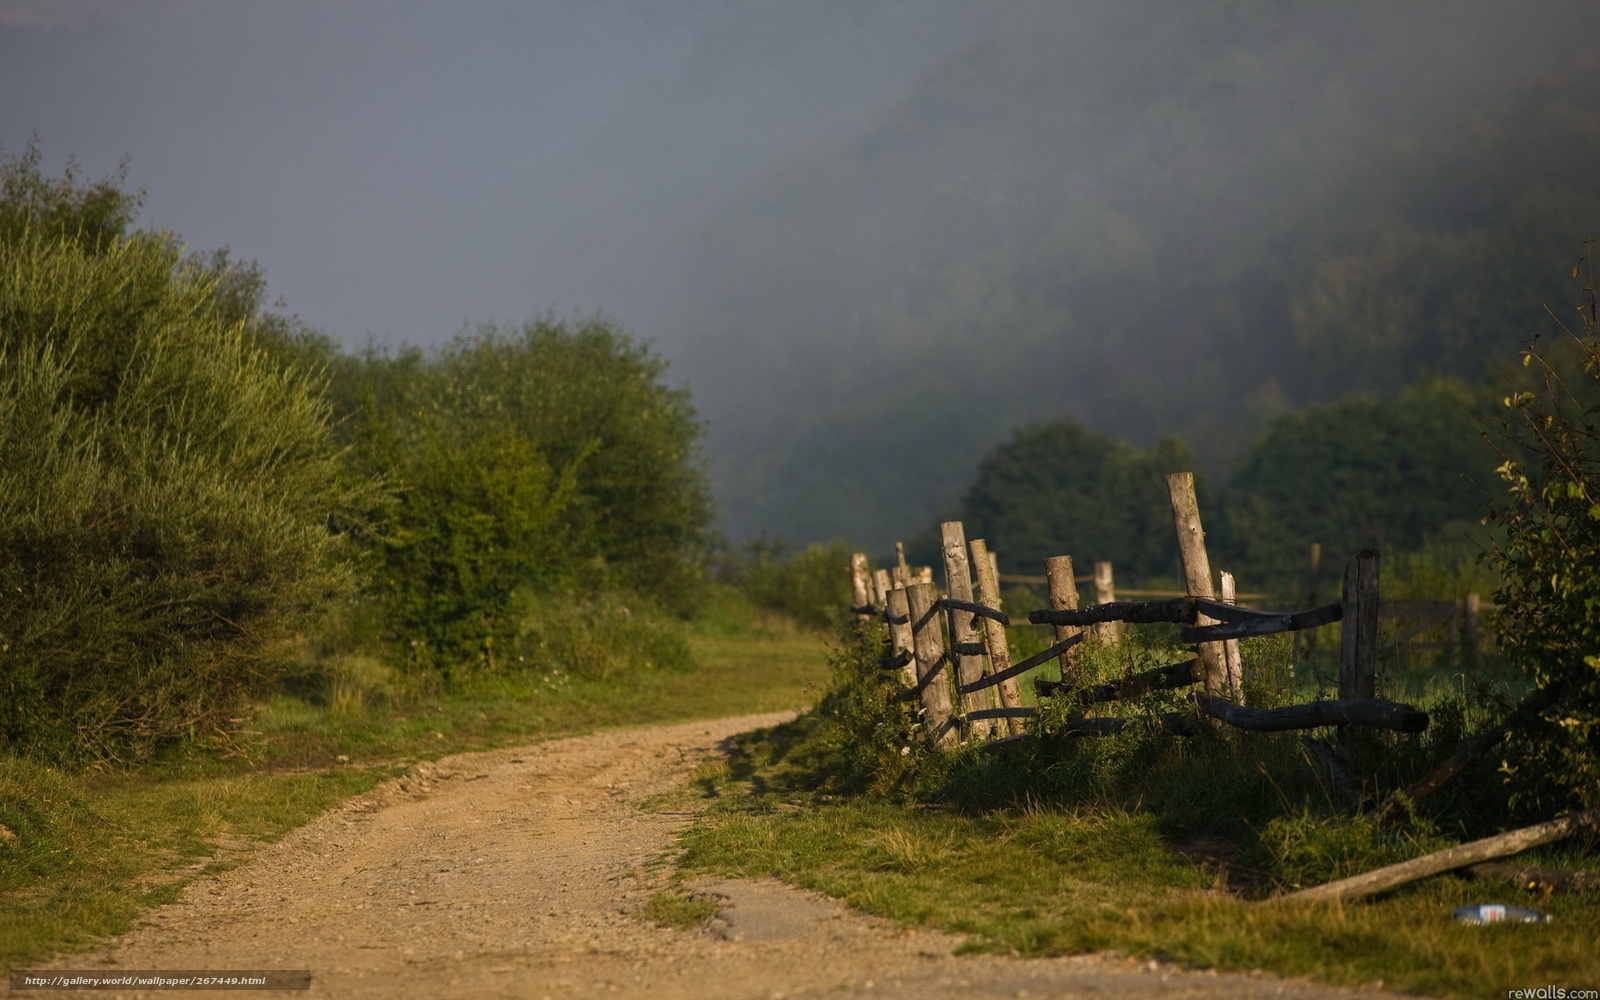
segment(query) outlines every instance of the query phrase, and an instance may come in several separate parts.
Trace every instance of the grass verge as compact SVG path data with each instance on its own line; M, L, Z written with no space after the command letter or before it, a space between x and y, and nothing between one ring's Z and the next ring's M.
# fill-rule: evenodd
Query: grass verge
M697 667L594 678L551 671L494 679L425 698L389 699L369 696L389 683L370 663L329 670L336 682L315 692L281 696L262 706L246 730L220 743L186 745L138 770L74 773L18 758L0 758L0 973L129 930L143 909L173 900L193 878L231 867L329 808L424 759L611 727L800 708L813 699L826 674L824 641L779 617L754 614L735 621L707 620L691 630L689 641ZM658 906L667 921L688 919L698 904L687 898Z
M1373 984L1433 995L1479 997L1534 985L1600 983L1600 893L1536 897L1504 884L1440 876L1368 901L1314 906L1271 902L1270 893L1387 863L1459 839L1470 825L1499 826L1508 816L1456 816L1475 803L1462 801L1396 829L1379 829L1328 798L1306 756L1281 734L1237 733L1189 741L1149 732L996 754L970 748L937 756L910 738L870 672L872 657L845 652L836 664L837 681L818 709L785 726L743 736L725 768L703 770L695 788L708 805L683 837L679 877L775 877L831 895L877 915L965 935L969 949L1041 956L1106 950L1198 967L1307 976L1342 985ZM1450 919L1456 906L1488 902L1517 902L1553 915L1549 924L1472 927ZM1549 867L1592 867L1596 844L1579 840L1524 856Z

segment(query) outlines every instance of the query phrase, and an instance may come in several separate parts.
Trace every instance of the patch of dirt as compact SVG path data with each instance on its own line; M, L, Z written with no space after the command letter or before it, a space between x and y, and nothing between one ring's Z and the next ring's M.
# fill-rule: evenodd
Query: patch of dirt
M1206 974L1100 956L1030 961L990 955L954 956L959 936L898 928L775 881L715 879L696 888L719 899L719 913L703 929L673 931L640 917L663 874L654 866L688 818L682 811L641 810L638 804L682 787L691 769L732 734L785 720L776 714L607 732L506 750L458 755L416 768L325 815L242 866L189 886L182 901L154 910L141 926L98 953L60 958L53 967L73 969L311 969L313 995L325 997L694 998L916 997L920 1000L1070 996L1331 998L1358 993L1269 977Z

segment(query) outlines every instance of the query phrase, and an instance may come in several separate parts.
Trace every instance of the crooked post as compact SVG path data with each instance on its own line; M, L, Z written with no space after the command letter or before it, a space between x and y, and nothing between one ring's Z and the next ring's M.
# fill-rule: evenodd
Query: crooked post
M900 669L900 677L907 687L914 687L918 679L918 674L910 606L905 587L896 587L888 590L885 597L885 606L889 620L889 631L893 655L905 657L906 661Z
M1195 491L1193 473L1173 473L1166 477L1186 589L1188 596L1216 599ZM1228 674L1225 650L1220 642L1204 642L1197 646L1204 673L1204 686L1207 694L1221 695L1228 691ZM1196 626L1215 624L1216 619L1201 615L1196 618Z

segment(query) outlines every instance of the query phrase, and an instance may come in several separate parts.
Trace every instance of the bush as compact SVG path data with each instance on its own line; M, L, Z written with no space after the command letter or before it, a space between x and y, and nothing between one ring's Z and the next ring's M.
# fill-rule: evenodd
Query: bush
M1492 556L1504 582L1496 594L1500 651L1539 688L1558 687L1562 698L1527 731L1529 756L1516 780L1526 794L1553 797L1552 805L1600 806L1600 421L1595 404L1600 397L1600 303L1597 299L1595 264L1591 251L1572 273L1583 280L1584 301L1577 330L1565 331L1582 358L1581 370L1573 371L1564 363L1561 344L1553 349L1535 343L1523 356L1524 364L1539 376L1539 390L1513 393L1504 400L1508 416L1503 425L1501 475L1508 486L1509 502L1494 513L1493 521L1506 535Z
M165 740L222 726L245 695L275 675L270 647L352 586L353 576L338 529L367 497L362 489L344 486L319 384L307 374L274 361L256 345L246 323L218 316L218 274L182 257L171 236L147 232L118 235L65 221L80 203L105 208L102 194L38 179L36 159L5 164L0 254L0 592L0 743L57 755L139 756ZM18 215L51 221L49 225L15 224ZM18 198L48 202L17 207Z
M828 629L835 627L847 613L853 600L848 572L851 553L848 544L840 539L827 543L814 543L801 550L791 551L782 540L769 540L763 536L747 543L742 557L725 563L724 572L755 605L789 615L802 624L813 628Z
M470 661L488 665L519 630L513 607L517 594L636 593L675 611L688 611L700 593L699 569L711 507L697 454L700 429L685 392L661 384L666 364L617 326L599 318L574 323L540 319L517 328L483 327L431 352L408 348L392 356L375 351L336 362L335 388L358 462L396 487L396 500L376 514L377 588L390 613L394 634L423 666L450 671Z

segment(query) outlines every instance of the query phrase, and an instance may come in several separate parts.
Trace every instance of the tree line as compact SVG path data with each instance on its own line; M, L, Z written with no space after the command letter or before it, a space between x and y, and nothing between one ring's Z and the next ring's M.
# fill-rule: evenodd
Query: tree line
M433 349L347 351L294 318L268 308L261 271L224 253L189 254L175 234L135 225L139 202L122 177L45 176L37 147L0 164L0 747L53 757L136 760L168 742L234 726L246 701L277 684L290 668L286 647L337 619L364 632L414 675L442 685L527 664L554 639L529 633L529 608L545 601L609 601L674 610L690 607L702 585L712 509L697 451L701 428L686 392L665 383L665 362L618 325L600 316L477 327Z

